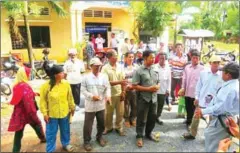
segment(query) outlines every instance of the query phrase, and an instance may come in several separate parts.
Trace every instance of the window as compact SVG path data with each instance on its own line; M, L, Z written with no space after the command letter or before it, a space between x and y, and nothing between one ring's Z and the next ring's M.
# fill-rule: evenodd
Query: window
M49 15L49 8L45 7L43 8L41 8L39 16L40 15ZM29 6L28 11L28 13L31 15L33 15L32 10Z
M50 33L49 26L30 26L31 35L32 41L32 47L35 48L43 48L47 47L49 48L51 47L50 38ZM23 26L19 26L19 31L21 34L23 38L23 41L21 41L13 36L14 35L11 35L12 43L12 48L15 49L22 49L27 48L27 37L26 28Z
M112 12L110 11L104 11L104 17L107 18L112 18Z
M103 11L94 11L94 17L103 17Z
M84 17L93 17L93 11L91 10L84 10Z

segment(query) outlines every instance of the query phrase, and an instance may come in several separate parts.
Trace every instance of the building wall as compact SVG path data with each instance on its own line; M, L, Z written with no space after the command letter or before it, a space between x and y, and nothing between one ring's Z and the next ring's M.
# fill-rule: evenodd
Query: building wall
M49 26L50 31L50 35L51 45L49 57L50 60L56 60L59 62L64 62L67 58L67 49L72 47L71 38L71 26L70 15L66 17L59 17L51 7L49 7L49 11L50 11L49 15L45 15L36 17L31 16L30 15L29 20L33 20L35 21L29 23L31 27L32 26ZM28 62L28 58L27 49L12 49L11 39L10 36L8 22L4 20L8 19L7 18L7 11L4 9L2 9L1 18L1 50L3 52L10 53L8 52L17 53L22 53L24 58L24 62ZM42 52L43 48L34 49L33 47L33 51L37 61L42 59ZM16 25L20 26L24 25L24 21L18 21ZM40 2L38 3L42 6L47 6L47 2ZM22 18L18 20L23 20ZM1 57L2 55L4 53L1 53Z
M134 21L132 16L127 12L123 10L119 9L100 8L95 8L94 7L90 8L87 9L91 10L95 10L108 11L112 11L112 18L107 18L89 17L84 17L82 14L83 23L82 25L85 30L85 23L88 22L105 23L111 23L112 25L112 30L116 29L121 30L122 30L127 33L127 35L130 39L134 37L132 33L133 27L133 23Z

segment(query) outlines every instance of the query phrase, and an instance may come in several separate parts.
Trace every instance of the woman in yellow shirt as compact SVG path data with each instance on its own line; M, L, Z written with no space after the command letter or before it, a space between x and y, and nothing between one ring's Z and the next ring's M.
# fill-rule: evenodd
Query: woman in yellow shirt
M64 77L63 69L62 67L57 65L53 65L50 69L50 80L43 84L40 90L40 109L44 117L44 119L46 123L46 139L47 143L46 146L46 150L47 152L51 152L55 151L56 147L56 137L58 130L58 125L60 128L60 132L61 142L63 147L66 151L71 152L75 149L70 144L70 129L69 116L74 114L75 108L75 106L71 90L70 85L67 81L63 79Z

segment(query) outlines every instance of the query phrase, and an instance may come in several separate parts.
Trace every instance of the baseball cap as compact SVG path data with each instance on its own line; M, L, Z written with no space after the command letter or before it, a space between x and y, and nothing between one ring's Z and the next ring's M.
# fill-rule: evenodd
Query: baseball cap
M239 74L239 65L237 63L233 62L230 62L223 67L218 70L222 71L226 71L230 73L231 75L231 73L238 74Z
M102 63L99 58L92 58L90 62L90 65L102 65Z
M221 58L218 56L214 55L210 58L209 62L221 62Z
M140 52L138 53L143 53L143 50L142 49L138 49L137 52L137 53Z

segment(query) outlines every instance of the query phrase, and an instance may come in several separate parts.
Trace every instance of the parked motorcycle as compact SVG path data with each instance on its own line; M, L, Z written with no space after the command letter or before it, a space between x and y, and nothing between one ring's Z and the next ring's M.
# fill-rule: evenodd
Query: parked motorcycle
M9 77L7 77L7 74L3 71L1 71L1 89L0 87L1 91L1 95L3 95L7 96L11 95L12 92L10 87L11 81Z
M225 51L221 52L215 54L219 56L220 56L223 61L226 62L235 61L236 59L236 55L234 54L235 52L235 50L234 50L230 52L223 52Z
M9 77L11 78L14 77L17 72L19 68L19 67L16 63L20 61L20 59L18 59L15 57L9 57L12 59L3 63L4 70L8 78Z
M218 50L215 49L213 44L209 45L208 46L209 51L204 55L203 54L202 61L205 65L206 64L212 56L213 54L214 56L214 53Z

